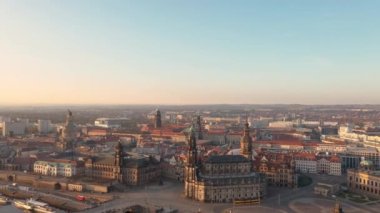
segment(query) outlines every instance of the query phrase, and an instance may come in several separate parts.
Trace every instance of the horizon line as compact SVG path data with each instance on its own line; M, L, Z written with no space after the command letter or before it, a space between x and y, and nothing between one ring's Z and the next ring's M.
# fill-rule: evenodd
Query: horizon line
M300 103L246 103L191 103L180 104L172 103L159 104L149 103L145 104L141 103L111 103L109 104L97 103L44 103L27 103L23 104L0 104L0 107L22 107L45 106L153 106L157 107L164 106L219 106L223 105L240 106L248 105L255 106L274 106L278 105L289 106L293 105L300 106L380 106L380 103L375 104L371 103L342 103L344 104L336 103L332 103L334 104L329 103L325 104L317 103L314 104Z

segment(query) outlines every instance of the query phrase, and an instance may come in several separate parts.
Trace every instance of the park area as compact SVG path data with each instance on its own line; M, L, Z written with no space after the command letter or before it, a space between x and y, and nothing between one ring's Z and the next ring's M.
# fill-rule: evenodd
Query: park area
M311 177L307 176L302 174L302 176L301 174L298 178L298 187L304 187L309 185L313 183L311 182L313 182Z

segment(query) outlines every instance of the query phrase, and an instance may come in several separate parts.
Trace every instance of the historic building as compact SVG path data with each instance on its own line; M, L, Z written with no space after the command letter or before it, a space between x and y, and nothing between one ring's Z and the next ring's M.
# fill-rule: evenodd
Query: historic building
M302 173L318 173L331 175L340 176L342 173L342 166L341 161L339 157L335 155L316 155L312 153L300 152L294 154L295 166L296 171Z
M373 197L380 198L380 171L373 170L374 167L372 162L368 160L363 159L360 164L361 169L348 169L347 172L347 183L349 190L360 194L365 194L371 197Z
M69 149L73 150L74 148L76 137L76 128L73 120L73 116L71 111L69 109L66 117L66 121L64 127L62 131L60 140L57 145L62 151L71 150Z
M87 160L85 164L85 172L86 176L94 178L113 180L123 184L132 185L141 185L149 182L161 176L161 170L158 161L151 157L143 155L124 155L123 150L121 143L119 142L115 148L115 153L113 157L94 157Z
M256 164L257 171L266 175L268 185L278 186L283 187L297 187L298 176L295 170L295 162L291 156L283 154L275 153L264 153L256 157L255 166Z
M45 175L50 176L58 176L71 177L77 175L78 171L77 166L77 162L73 161L74 162L65 162L45 161L36 161L33 166L33 172L37 174Z
M185 166L185 193L186 197L196 200L206 202L228 202L252 200L258 200L266 195L266 181L265 176L258 173L253 170L252 157L252 139L249 133L248 123L246 123L243 137L241 139L241 155L217 155L211 156L206 159L201 161L198 155L195 130L192 127L189 135L188 142L189 149L188 151L187 162Z

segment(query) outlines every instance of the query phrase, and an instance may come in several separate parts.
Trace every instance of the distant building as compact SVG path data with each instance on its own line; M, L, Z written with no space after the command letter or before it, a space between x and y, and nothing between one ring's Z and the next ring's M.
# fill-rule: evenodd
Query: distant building
M127 118L99 118L95 120L94 125L98 127L109 128L119 128L123 126L123 124L124 124L131 120Z
M321 135L338 135L338 127L336 126L319 126L318 129L319 130Z
M159 109L156 110L155 121L155 128L161 128L162 126L161 113Z
M4 121L2 124L3 129L2 135L5 136L24 135L28 126L29 122L27 119L20 119L22 120L14 121Z
M240 117L204 117L203 119L208 123L212 122L217 123L221 122L234 123L240 123L241 120Z
M286 129L292 129L293 127L293 122L287 121L274 121L269 123L269 128L273 128Z
M13 161L16 156L17 152L11 147L5 144L0 143L0 169L6 169L5 166L7 164Z
M339 137L342 139L352 142L361 144L367 147L372 147L376 148L380 151L380 128L370 128L358 129L354 129L352 125L347 125L343 126L340 126L339 131Z
M50 120L38 120L37 124L38 132L41 134L46 134L50 132L51 130L51 124Z

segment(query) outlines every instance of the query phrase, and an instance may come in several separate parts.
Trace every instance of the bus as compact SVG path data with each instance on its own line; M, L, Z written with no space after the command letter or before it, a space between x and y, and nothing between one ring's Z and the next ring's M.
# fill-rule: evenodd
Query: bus
M245 200L234 200L233 203L235 205L256 205L260 204L260 199L247 199Z
M82 195L77 195L76 198L78 201L85 201L85 197Z

